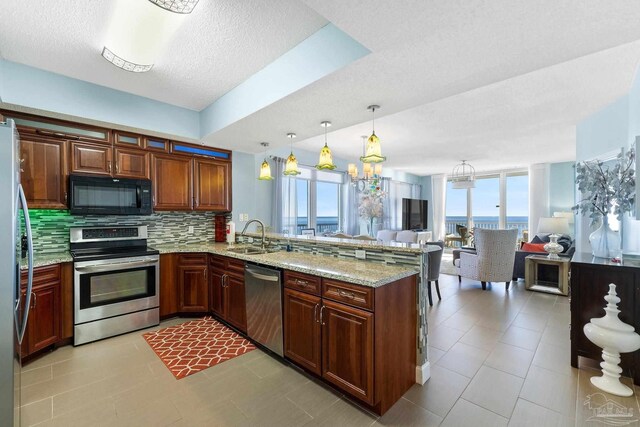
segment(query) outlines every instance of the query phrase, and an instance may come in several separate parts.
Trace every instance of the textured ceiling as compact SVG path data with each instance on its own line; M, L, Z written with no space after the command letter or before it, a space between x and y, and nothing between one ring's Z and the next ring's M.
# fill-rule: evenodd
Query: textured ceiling
M0 53L3 58L138 95L199 111L325 25L327 21L298 0L214 0L201 0L176 33L149 73L137 74L125 72L111 65L100 56L116 0L58 0L50 2L39 0L3 0L0 13Z
M292 130L299 135L295 146L319 151L322 119L334 122L328 141L336 156L356 159L361 150L360 135L370 132L368 104L381 104L376 127L390 167L422 175L448 171L463 158L470 160L479 170L519 167L534 163L572 160L575 155L575 124L628 91L640 56L640 3L635 0L604 1L600 0L451 0L359 1L353 0L201 1L190 18L151 73L139 75L125 74L98 57L112 2L61 0L45 11L36 0L15 1L0 10L0 53L7 59L197 110L207 105L330 21L371 50L371 54L207 137L205 143L248 152L261 152L260 141L269 141L274 148L288 144L285 133ZM182 47L179 40L198 40Z

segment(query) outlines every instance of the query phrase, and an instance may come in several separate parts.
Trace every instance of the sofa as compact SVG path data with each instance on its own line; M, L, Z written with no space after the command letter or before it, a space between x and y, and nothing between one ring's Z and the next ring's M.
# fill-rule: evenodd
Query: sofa
M415 243L423 241L427 242L432 240L432 231L424 231L418 232L410 230L392 231L394 230L381 230L377 232L376 239L381 242L390 242L411 243Z

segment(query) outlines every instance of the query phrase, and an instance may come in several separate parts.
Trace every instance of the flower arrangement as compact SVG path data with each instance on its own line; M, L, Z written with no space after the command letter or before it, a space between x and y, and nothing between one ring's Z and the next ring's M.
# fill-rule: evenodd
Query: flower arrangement
M578 163L576 165L576 182L581 193L587 196L581 200L571 209L584 215L588 214L592 225L596 224L600 218L605 218L611 212L617 215L618 219L622 220L623 215L633 209L635 198L635 151L633 147L627 151L622 150L618 156L613 167L605 167L602 161L598 160Z
M381 192L367 192L362 195L360 199L360 203L358 209L359 216L363 219L370 220L374 218L382 218L383 214L383 198L384 194Z

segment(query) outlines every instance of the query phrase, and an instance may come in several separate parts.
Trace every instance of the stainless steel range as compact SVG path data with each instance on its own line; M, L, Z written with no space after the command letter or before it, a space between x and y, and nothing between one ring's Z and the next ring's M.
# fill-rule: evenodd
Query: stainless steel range
M70 244L71 254L74 260L74 346L159 324L159 252L147 246L147 226L142 226L70 228Z

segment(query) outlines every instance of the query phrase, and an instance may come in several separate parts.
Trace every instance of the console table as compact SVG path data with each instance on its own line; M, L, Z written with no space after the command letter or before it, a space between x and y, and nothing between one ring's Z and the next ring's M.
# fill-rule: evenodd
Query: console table
M640 331L640 261L636 259L625 259L622 264L611 262L607 259L595 258L589 253L576 253L571 262L571 299L570 303L571 313L571 366L578 368L578 356L601 361L602 350L587 339L583 331L583 327L591 318L604 316L605 296L609 290L607 285L614 283L621 301L618 307L620 311L620 319L624 322L634 326L637 332ZM621 354L623 374L633 378L635 385L640 385L640 350L632 353Z

